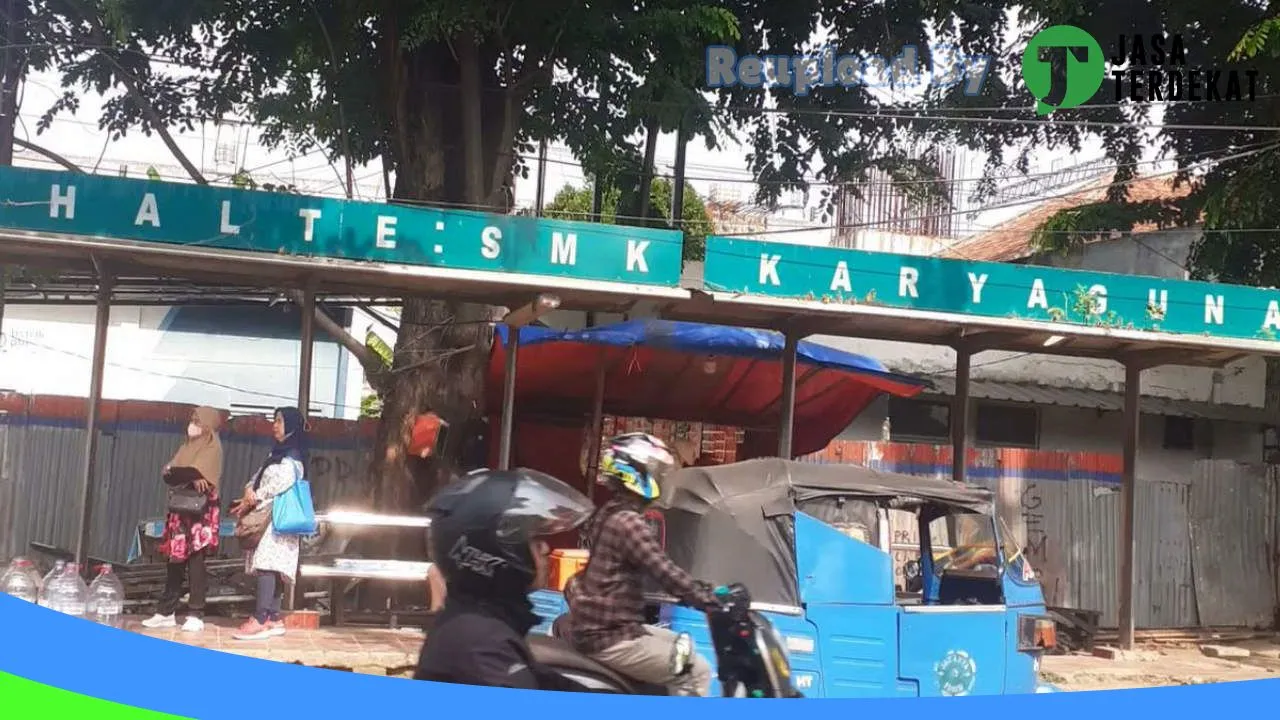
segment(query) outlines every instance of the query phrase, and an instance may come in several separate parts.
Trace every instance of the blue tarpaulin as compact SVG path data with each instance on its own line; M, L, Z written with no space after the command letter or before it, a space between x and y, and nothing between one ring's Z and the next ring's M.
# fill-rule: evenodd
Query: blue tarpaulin
M521 329L520 340L522 348L550 342L627 347L641 346L687 353L781 361L786 339L780 332L686 322L646 319L629 321L579 330L564 330L530 325ZM798 363L874 376L922 389L931 386L926 379L890 372L876 359L807 341L800 341L797 350ZM499 324L497 336L500 342L506 343L508 328Z

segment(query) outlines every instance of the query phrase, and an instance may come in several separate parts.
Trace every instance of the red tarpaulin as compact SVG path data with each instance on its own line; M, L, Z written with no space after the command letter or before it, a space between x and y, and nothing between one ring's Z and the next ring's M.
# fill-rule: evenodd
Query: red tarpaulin
M573 332L534 327L522 328L516 373L513 465L538 468L580 483L579 456L592 413L598 368L605 367L604 413L612 416L678 420L751 429L752 446L775 447L781 408L782 338L779 333L647 319ZM796 456L821 450L881 393L912 397L928 385L924 380L889 372L873 359L802 341L798 352L793 447ZM493 346L488 375L488 411L492 426L493 461L497 458L506 349L506 327L500 327ZM562 427L551 427L554 417Z

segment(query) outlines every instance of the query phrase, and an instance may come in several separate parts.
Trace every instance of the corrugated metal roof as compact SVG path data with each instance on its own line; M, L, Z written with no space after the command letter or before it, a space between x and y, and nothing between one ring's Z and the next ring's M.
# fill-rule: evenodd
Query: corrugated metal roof
M1118 412L1123 411L1123 393L1033 384L971 379L969 395L973 398L1029 404L1084 408ZM1280 419L1273 413L1257 407L1181 400L1150 396L1142 396L1141 407L1144 414L1247 423L1276 424ZM943 376L931 378L936 390L931 394L953 396L955 392L955 378Z

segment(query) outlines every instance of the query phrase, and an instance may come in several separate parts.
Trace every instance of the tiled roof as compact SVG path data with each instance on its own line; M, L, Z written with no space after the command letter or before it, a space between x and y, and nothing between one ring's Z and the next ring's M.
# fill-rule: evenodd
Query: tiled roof
M941 257L994 262L1010 262L1020 260L1034 254L1031 244L1032 235L1042 224L1059 211L1103 200L1111 181L1111 175L1094 185L1068 196L1053 199L1031 208L1016 218L975 236L961 241L941 253ZM1170 176L1137 180L1129 184L1129 201L1134 202L1162 199L1176 199L1186 196L1190 190L1185 184L1175 189L1172 184L1174 179ZM1133 232L1145 232L1155 230L1155 225L1137 225Z

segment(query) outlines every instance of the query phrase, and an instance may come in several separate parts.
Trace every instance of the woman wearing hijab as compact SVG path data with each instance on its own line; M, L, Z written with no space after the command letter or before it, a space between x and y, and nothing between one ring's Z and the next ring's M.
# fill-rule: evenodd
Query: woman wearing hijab
M299 554L299 537L291 535L283 535L268 527L254 549L246 554L246 571L257 578L257 602L255 614L246 621L232 637L239 640L258 640L282 635L286 632L280 613L281 593L285 582L292 583L295 579ZM273 429L275 444L270 454L245 488L244 495L231 510L238 516L242 516L261 504L270 502L304 477L306 442L303 416L297 408L286 407L275 410Z
M218 487L222 470L223 450L218 434L222 418L218 411L208 407L200 407L194 410L187 427L187 438L164 469L166 477L175 469L184 468L186 476L193 477L188 486L208 496L207 507L200 516L191 516L170 512L166 515L165 529L159 551L168 557L166 586L155 615L141 624L153 629L174 627L185 575L189 583L188 611L182 630L188 632L199 632L204 629L203 614L207 588L205 560L207 554L217 552L220 525Z

